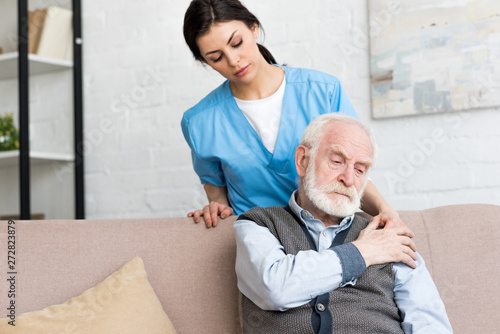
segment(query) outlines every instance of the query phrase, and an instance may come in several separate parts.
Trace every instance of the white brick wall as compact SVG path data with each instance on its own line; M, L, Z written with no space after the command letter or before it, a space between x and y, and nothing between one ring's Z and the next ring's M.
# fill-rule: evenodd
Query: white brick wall
M223 81L218 74L194 61L182 37L182 22L189 0L110 1L83 1L85 106L85 129L87 141L86 170L86 206L88 218L127 217L183 216L190 210L200 207L206 200L196 175L192 169L189 149L182 136L180 122L183 112ZM246 4L262 22L266 33L264 43L281 63L325 71L340 78L360 117L373 127L380 149L378 164L371 177L386 199L397 209L421 209L441 205L478 202L500 204L500 109L468 111L458 114L443 114L380 120L370 119L370 103L367 0L324 1L316 0L245 0Z

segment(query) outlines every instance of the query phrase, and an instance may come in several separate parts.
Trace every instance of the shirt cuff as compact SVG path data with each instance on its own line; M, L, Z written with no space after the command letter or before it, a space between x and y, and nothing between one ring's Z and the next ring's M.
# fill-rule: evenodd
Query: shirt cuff
M351 243L347 243L332 247L330 249L336 252L337 256L339 257L342 268L342 278L343 282L339 285L342 286L348 283L355 284L355 281L365 272L366 268L366 264L363 257L359 251L356 246Z

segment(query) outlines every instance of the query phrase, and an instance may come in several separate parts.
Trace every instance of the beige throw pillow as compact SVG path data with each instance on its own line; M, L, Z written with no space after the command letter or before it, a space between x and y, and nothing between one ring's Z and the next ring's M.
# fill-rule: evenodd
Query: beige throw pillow
M164 311L147 278L142 258L136 257L100 283L84 292L79 296L71 299L62 304L51 306L39 311L31 312L20 315L16 318L15 327L8 324L9 318L0 319L0 333L5 334L13 333L18 334L55 334L136 334L140 333L157 334L165 334L176 333L170 320Z

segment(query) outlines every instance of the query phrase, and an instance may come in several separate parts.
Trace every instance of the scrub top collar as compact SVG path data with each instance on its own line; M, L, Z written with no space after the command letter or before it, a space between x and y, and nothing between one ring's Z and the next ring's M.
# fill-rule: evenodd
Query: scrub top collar
M294 144L294 133L298 112L298 108L293 106L291 101L294 89L290 89L288 82L288 68L285 66L277 65L285 71L285 77L286 81L281 118L275 148L274 154L270 153L264 145L260 137L245 116L238 106L230 89L229 81L224 82L226 97L229 103L228 108L224 108L225 115L232 124L237 124L241 125L238 133L244 143L246 143L253 153L269 168L279 172L283 170L287 162L290 155L290 151L295 149Z

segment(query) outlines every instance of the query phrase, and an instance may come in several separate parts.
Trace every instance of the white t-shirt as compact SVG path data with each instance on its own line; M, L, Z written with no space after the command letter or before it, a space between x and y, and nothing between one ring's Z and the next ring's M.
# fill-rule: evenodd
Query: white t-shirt
M284 77L283 81L277 91L272 95L264 99L254 100L243 100L236 98L235 99L238 106L261 139L264 145L270 153L274 152L275 145L277 138L280 123L286 80Z

